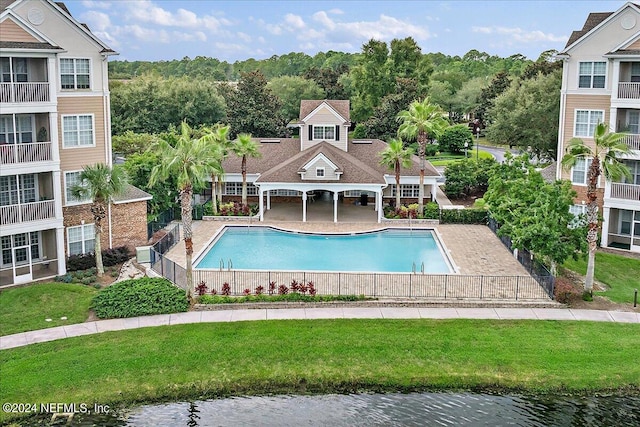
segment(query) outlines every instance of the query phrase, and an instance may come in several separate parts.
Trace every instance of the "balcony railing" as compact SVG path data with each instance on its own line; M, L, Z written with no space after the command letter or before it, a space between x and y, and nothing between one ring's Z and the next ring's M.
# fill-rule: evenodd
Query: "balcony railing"
M640 201L640 185L629 184L621 183L611 183L611 190L610 197L612 198L629 200Z
M622 82L618 84L618 99L640 99L640 83L630 82Z
M16 103L39 102L50 102L49 83L45 82L34 82L30 83L0 83L0 103Z
M52 146L51 142L36 142L34 143L6 144L0 145L0 165L10 164L35 162L52 161Z
M55 219L55 204L53 200L46 200L48 201L43 201L21 204L2 206L0 208L0 221L3 226L33 221L52 219Z
M623 142L632 150L639 150L640 152L640 135L638 134L628 134L623 137L622 142Z

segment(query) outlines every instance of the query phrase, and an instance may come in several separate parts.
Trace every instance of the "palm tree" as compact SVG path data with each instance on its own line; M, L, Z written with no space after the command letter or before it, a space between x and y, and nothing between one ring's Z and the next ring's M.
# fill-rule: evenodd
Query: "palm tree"
M223 126L218 125L213 130L205 128L205 133L203 137L206 143L211 144L212 154L219 160L220 166L225 159L227 157L230 145L230 141L228 137L230 129L229 125ZM217 216L218 210L218 196L221 196L221 191L217 193L217 183L221 181L224 172L221 167L220 169L215 171L211 176L212 185L212 204L213 214Z
M187 297L191 298L193 293L192 262L193 249L192 236L192 200L194 189L203 188L207 178L214 174L222 174L221 160L215 153L215 145L210 143L213 138L211 129L203 129L204 135L197 139L192 137L193 133L191 128L186 122L182 122L181 130L174 147L162 138L152 148L160 154L160 163L153 168L150 179L150 184L153 185L172 176L176 178L180 198L182 223L185 243Z
M404 148L403 143L401 139L392 139L384 150L377 154L381 157L380 164L394 170L395 171L396 189L396 207L400 206L401 195L400 186L400 176L401 168L411 168L413 151L411 148Z
M419 211L422 215L424 203L424 186L425 154L426 144L429 137L433 138L438 136L450 124L444 117L446 113L437 105L431 104L428 97L421 101L415 101L411 103L408 110L402 111L398 114L397 119L401 123L397 134L410 140L416 139L418 144L418 154L420 158L419 197Z
M565 170L575 166L578 160L584 161L588 165L587 180L587 217L588 229L586 238L588 245L588 253L587 272L585 282L585 292L592 293L594 276L595 258L598 234L601 223L598 214L598 202L597 185L600 175L604 174L607 181L618 180L623 176L630 177L630 172L624 164L618 160L618 156L629 152L629 148L623 141L625 133L611 133L607 124L600 122L596 127L593 135L595 148L588 146L583 140L575 138L570 141L561 162Z
M113 197L123 193L127 185L127 179L125 171L120 167L111 167L103 163L97 163L97 164L85 166L79 176L79 183L71 187L70 191L73 197L80 199L91 199L92 201L90 209L94 219L95 239L95 244L94 248L97 273L97 277L102 277L104 273L101 244L102 222L106 215L106 209L112 201Z
M251 139L251 135L246 133L240 133L233 142L232 149L237 156L242 158L241 170L242 174L242 205L247 206L247 194L246 171L247 157L252 157L256 158L261 156L258 143Z

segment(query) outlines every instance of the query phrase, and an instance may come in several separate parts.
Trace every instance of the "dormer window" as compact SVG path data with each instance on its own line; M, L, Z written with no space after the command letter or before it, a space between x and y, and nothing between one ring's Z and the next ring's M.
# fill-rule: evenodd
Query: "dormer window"
M323 125L313 125L313 140L317 140L334 141L336 140L336 135L335 131L336 127L332 125L331 126Z
M317 167L316 170L316 177L324 177L325 175L325 168L323 167Z

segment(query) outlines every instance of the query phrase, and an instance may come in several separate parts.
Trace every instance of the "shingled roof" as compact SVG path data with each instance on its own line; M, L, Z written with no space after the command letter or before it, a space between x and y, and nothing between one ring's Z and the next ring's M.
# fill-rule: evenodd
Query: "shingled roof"
M324 102L328 104L332 108L342 117L344 118L346 122L350 122L350 113L349 109L350 101L348 100L302 100L301 103L299 120L302 121L306 117L314 110Z
M578 31L573 31L565 47L565 49L571 45L576 41L585 35L594 28L614 13L615 12L595 12L589 14L582 29Z

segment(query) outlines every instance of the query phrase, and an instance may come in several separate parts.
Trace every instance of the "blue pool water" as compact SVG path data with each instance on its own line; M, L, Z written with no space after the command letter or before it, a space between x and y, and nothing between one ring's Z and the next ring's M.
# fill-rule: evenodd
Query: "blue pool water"
M450 265L444 258L436 237L431 230L412 230L392 229L353 235L323 235L288 232L265 227L225 227L224 231L215 240L205 254L196 260L195 267L203 269L208 268L218 269L222 259L226 268L230 259L234 269L254 270L315 271L402 272L411 272L414 264L417 272L421 272L423 262L425 273L451 273Z

